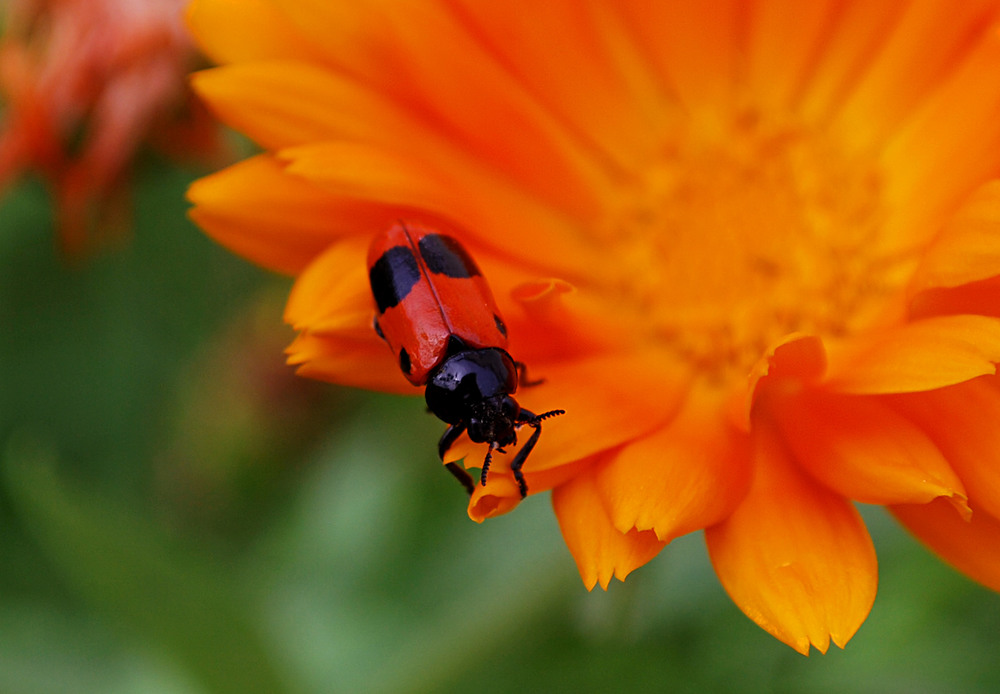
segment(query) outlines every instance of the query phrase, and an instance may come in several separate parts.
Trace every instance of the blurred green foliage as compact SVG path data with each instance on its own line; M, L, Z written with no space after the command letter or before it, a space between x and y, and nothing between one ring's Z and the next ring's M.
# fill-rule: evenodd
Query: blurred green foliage
M804 659L754 626L730 603L714 578L699 536L683 538L623 584L589 593L582 588L544 494L504 517L477 526L466 518L464 494L433 458L441 425L424 413L421 400L358 393L295 378L282 363L281 348L292 338L280 316L289 281L258 270L218 248L186 221L183 194L190 175L157 161L145 161L135 178L135 235L88 258L70 262L57 253L48 198L38 185L23 184L0 203L0 691L6 694L433 692L665 691L678 692L994 692L1000 681L1000 599L941 565L876 510L867 511L881 559L880 592L871 617L846 650Z

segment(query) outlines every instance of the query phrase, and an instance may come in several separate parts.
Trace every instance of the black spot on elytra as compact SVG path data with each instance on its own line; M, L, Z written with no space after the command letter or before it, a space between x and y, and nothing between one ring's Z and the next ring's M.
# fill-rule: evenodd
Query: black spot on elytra
M420 270L416 259L410 249L404 246L394 246L381 255L372 266L369 273L369 278L373 296L380 314L400 303L421 279Z
M454 278L467 278L481 275L479 268L463 246L456 240L450 237L438 234L429 234L419 240L419 251L428 269L432 273Z

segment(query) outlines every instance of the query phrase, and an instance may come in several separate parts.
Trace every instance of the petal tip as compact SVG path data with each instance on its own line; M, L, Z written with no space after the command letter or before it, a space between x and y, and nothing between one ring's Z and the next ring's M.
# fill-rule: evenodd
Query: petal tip
M477 523L482 523L487 519L506 514L518 506L521 501L520 491L512 476L490 475L486 485L477 485L470 499L468 511L469 518Z

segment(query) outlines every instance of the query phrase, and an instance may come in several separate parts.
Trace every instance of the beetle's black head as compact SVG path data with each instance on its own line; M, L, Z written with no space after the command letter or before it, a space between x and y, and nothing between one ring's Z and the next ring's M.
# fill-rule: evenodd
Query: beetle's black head
M482 400L478 407L474 406L468 420L467 427L469 437L474 443L493 442L501 447L516 442L515 425L520 408L515 399L509 395L499 395Z
M425 398L430 411L449 424L465 423L470 439L475 442L495 442L500 446L515 442L515 425L520 408L512 394L516 391L518 378L516 366L507 352L497 347L461 351L448 357L432 374L426 385Z

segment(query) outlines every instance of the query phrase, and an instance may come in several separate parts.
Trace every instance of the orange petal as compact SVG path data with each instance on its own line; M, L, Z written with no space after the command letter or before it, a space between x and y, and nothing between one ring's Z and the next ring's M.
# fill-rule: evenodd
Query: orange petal
M220 119L268 149L275 149L337 138L365 142L378 142L388 146L417 145L429 137L411 118L366 84L349 79L321 66L291 61L269 61L229 65L194 73L191 83L200 96L207 101Z
M512 70L510 64L494 53L466 17L458 17L446 3L393 3L391 11L361 3L306 2L288 3L288 12L301 30L323 45L327 53L325 61L344 74L363 75L365 82L415 113L420 113L434 131L444 133L475 159L489 162L509 180L580 219L591 219L600 212L599 201L607 188L608 179L591 145L548 110ZM511 7L507 12L522 20L524 15Z
M1000 591L1000 520L974 507L970 521L963 521L945 500L937 500L928 504L894 506L890 510L904 526L940 557L971 578L996 591Z
M509 294L517 310L503 312L511 334L511 349L522 360L530 364L538 360L564 360L619 349L622 336L633 326L598 292L580 289L559 277L521 281L510 289ZM491 281L495 288L504 284ZM500 279L504 280L507 273L502 273Z
M733 426L723 405L723 395L700 390L691 393L678 416L670 423L648 436L628 444L597 472L596 481L614 525L621 533L630 529L653 530L661 541L668 542L674 538L719 522L729 515L746 493L750 480L748 437Z
M486 485L482 485L475 477L477 485L470 499L468 513L471 519L478 523L490 518L502 515L514 509L522 500L519 487L510 470L491 467ZM533 472L529 471L524 474L525 480L531 495L546 491L566 483L592 466L599 456L555 468Z
M798 394L772 398L768 401L768 410L775 418L791 453L814 478L841 495L865 503L884 505L894 503L925 503L939 496L951 497L960 510L965 508L965 489L943 456L924 431L882 402L872 397L833 394L808 389Z
M820 337L794 333L786 336L773 345L752 367L745 392L736 392L737 399L732 402L730 408L733 420L742 430L749 431L751 426L751 413L759 391L768 380L790 380L811 383L817 381L824 374L827 365L826 350Z
M266 0L193 0L188 7L186 15L187 24L200 47L213 62L220 63L281 58L311 60L317 56L318 52L288 18L273 2Z
M483 167L481 163L442 145L432 156L418 156L398 148L392 149L355 142L336 141L286 149L279 155L289 163L288 170L338 195L347 195L398 208L422 210L434 217L452 220L480 244L510 258L512 252L516 255L517 263L537 270L540 275L556 275L580 284L588 284L613 274L613 269L601 263L601 252L582 237L576 224L539 200L527 190L514 187Z
M890 21L879 17L877 34L866 36L864 23L848 24L840 38L848 43L857 41L859 57L849 66L856 70L850 91L841 95L842 112L839 116L838 132L848 133L861 149L883 141L888 133L899 131L900 122L911 116L963 57L973 35L982 35L988 26L982 5L972 2L957 4L928 2L908 3L862 3L850 3L864 8L861 16L866 19L888 14ZM849 5L848 11L857 17L859 12ZM954 118L946 118L950 125Z
M931 392L890 397L892 405L922 428L941 451L964 484L971 504L1000 519L1000 409L1000 392L983 378Z
M910 315L915 318L922 318L942 315L963 314L973 314L1000 318L1000 276L951 288L936 288L923 291L914 296L910 306Z
M301 332L287 349L288 363L297 366L299 375L344 385L405 394L419 394L420 390L412 386L400 372L395 357L374 331L373 320L375 312L369 289L365 262L368 240L361 237L350 237L331 246L306 268L294 285L285 312L285 320Z
M689 375L680 364L671 366L661 353L621 353L573 361L529 364L531 378L545 379L540 385L518 389L516 397L521 405L536 413L563 408L566 414L544 421L542 434L523 470L535 472L550 469L589 457L633 440L661 426L675 415L685 396ZM476 467L484 456L484 444L473 444L464 436L449 450L448 462L468 456L467 463ZM492 464L501 470L518 448L506 447L507 455L495 455ZM528 436L524 428L519 439L522 443Z
M652 531L631 530L623 534L616 529L604 509L592 474L578 474L572 481L553 490L552 503L565 541L575 560L582 579L588 591L598 583L606 590L613 576L623 581L630 572L651 560L665 546Z
M951 315L921 319L899 327L858 336L829 349L830 365L826 381L829 389L848 393L898 393L931 390L996 372L996 363L1000 361L1000 319L974 315Z
M233 251L267 268L290 274L297 273L333 241L356 228L382 228L385 212L366 204L344 199L334 199L328 192L286 173L283 165L268 155L259 155L194 182L188 190L188 199L196 206L189 212L192 219L217 241Z
M289 364L297 366L296 374L345 386L409 395L421 395L422 391L409 383L400 372L394 357L381 340L341 338L314 335L303 331L286 350Z
M490 475L485 485L477 484L470 498L468 509L468 515L474 522L481 523L486 519L502 515L514 509L522 500L519 487L512 475Z
M810 74L816 59L817 49L830 34L831 26L836 18L836 4L814 0L810 2L788 3L761 3L750 6L748 21L749 27L749 44L747 48L747 88L760 106L770 112L785 112L791 107Z
M324 334L343 334L349 337L378 339L373 326L375 307L369 284L366 261L369 239L362 237L349 237L330 246L301 273L292 289L285 311L285 320L297 330L304 330Z
M893 210L879 236L895 243L896 247L912 248L938 231L955 207L970 190L995 174L1000 164L1000 90L995 88L996 67L1000 60L1000 33L997 29L998 11L995 6L988 9L974 8L976 3L964 3L956 16L952 11L958 7L945 2L938 7L949 30L940 25L927 27L934 40L918 49L926 53L932 44L939 49L948 46L941 34L960 26L963 19L968 20L968 29L955 53L946 57L949 62L939 76L939 83L926 101L908 113L905 125L897 129L882 158L882 170L894 172L885 181L882 197L887 209ZM921 68L915 63L907 67L906 77L897 80L896 88L912 81ZM961 17L966 11L975 16Z
M760 426L754 432L756 472L749 494L728 519L706 530L706 539L711 559L723 586L742 611L764 629L802 654L808 654L810 644L825 653L831 640L842 648L864 621L874 601L877 583L877 565L874 549L859 513L848 503L798 472L774 432Z
M465 22L473 27L474 35L525 85L536 100L600 153L624 167L635 168L647 152L657 148L660 131L654 118L662 105L662 93L652 94L655 88L636 62L639 58L626 52L626 47L632 48L631 36L618 36L616 23L601 5L584 8L573 2L538 3L533 6L530 20L506 3L484 3L477 0L466 0L452 3L461 7L457 12ZM586 81L565 78L575 74L587 74Z
M395 357L383 341L377 337L373 325L375 309L368 282L366 259L369 240L365 235L347 236L331 245L300 274L294 285L285 310L285 318L300 334L287 350L289 363L297 366L300 375L341 384L383 391L410 394L420 393L401 374Z
M1000 275L1000 181L995 180L979 188L955 215L933 243L927 249L915 274L912 285L913 292L936 287L953 287L993 277Z
M739 59L744 50L738 38L743 28L745 5L733 0L707 0L697 3L676 2L616 3L617 8L625 17L638 43L661 77L665 88L671 89L689 112L701 120L707 115L722 116L729 113L735 99L735 85Z
M887 42L893 41L900 17L908 7L902 3L884 2L835 3L835 16L831 17L826 26L825 44L811 55L815 63L807 81L802 85L804 90L798 109L806 122L824 122L848 103L850 96L860 89L867 89L864 85L875 61L883 57L882 50ZM867 110L885 105L871 103L880 97L890 96L893 102L886 114L877 110L875 116L896 115L908 105L905 99L896 100L899 90L888 92L868 88L867 103L862 101L840 117L846 122L838 129L852 139L861 139L856 145L864 151L872 139L879 140L886 130L871 125L886 126L878 121L866 120ZM884 75L875 78L880 81L896 80L895 65L882 65ZM920 89L921 85L910 80L905 86Z

